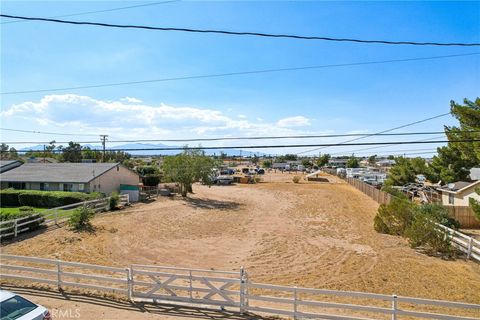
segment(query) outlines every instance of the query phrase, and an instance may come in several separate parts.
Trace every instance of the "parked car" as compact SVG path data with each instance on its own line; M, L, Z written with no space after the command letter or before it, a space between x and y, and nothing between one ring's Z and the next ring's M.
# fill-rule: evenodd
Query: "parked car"
M51 320L52 318L49 312L45 307L36 304L12 292L4 290L0 290L0 320Z

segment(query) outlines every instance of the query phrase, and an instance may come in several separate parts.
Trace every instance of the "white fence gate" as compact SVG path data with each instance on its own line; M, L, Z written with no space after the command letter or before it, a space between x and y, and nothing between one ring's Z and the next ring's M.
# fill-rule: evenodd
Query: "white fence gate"
M246 274L242 268L240 272L218 271L199 269L191 269L145 265L133 265L130 267L131 273L131 298L136 300L140 299L154 302L163 301L169 301L219 306L224 307L236 307L241 308L244 303L244 287L246 280Z

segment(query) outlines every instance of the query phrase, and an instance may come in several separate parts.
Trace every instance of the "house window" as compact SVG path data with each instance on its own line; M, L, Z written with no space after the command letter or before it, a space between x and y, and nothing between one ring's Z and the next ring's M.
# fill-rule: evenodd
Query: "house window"
M40 183L40 190L44 191L45 189L45 183Z
M73 184L63 184L63 191L71 192L73 188Z
M82 184L78 184L78 190L80 191L84 191L85 190L85 186L82 182Z
M449 193L449 201L448 201L450 205L454 205L454 195L455 194Z
M21 189L22 190L26 189L26 185L25 183L9 182L8 185L9 188L17 189Z

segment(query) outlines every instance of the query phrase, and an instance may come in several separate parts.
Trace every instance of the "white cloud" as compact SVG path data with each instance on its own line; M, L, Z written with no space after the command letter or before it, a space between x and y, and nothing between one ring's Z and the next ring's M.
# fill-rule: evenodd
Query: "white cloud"
M290 117L278 120L277 122L277 126L282 127L303 127L312 125L310 119L303 116L293 116L295 117Z
M126 96L128 97L121 98L120 101L132 103L142 103L143 101L139 99L130 97Z
M232 118L218 109L187 106L173 106L162 103L158 105L150 105L135 97L124 97L114 101L96 99L92 97L72 94L46 95L38 101L27 101L10 106L0 113L2 121L13 123L20 121L25 124L34 126L40 130L48 127L49 131L56 128L64 132L75 132L90 133L103 132L116 136L135 138L141 138L145 136L167 138L190 137L194 134L206 136L225 136L230 135L245 136L268 135L285 135L306 133L295 128L310 126L310 119L302 116L298 116L270 121L261 119L249 120L242 114Z

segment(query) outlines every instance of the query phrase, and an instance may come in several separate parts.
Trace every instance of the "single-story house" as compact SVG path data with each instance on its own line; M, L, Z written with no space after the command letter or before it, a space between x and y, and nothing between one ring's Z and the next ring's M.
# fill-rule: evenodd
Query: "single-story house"
M99 192L108 194L114 191L120 191L120 184L129 185L138 185L140 180L137 174L119 163L27 163L16 168L0 174L1 188L7 188L37 190L64 191L91 192Z
M21 161L17 160L0 160L0 173L5 172L20 166L23 164Z
M467 182L461 181L449 184L438 189L442 195L442 204L445 206L469 206L469 197L480 201L480 195L475 192L476 188L480 187L480 180L472 182Z

